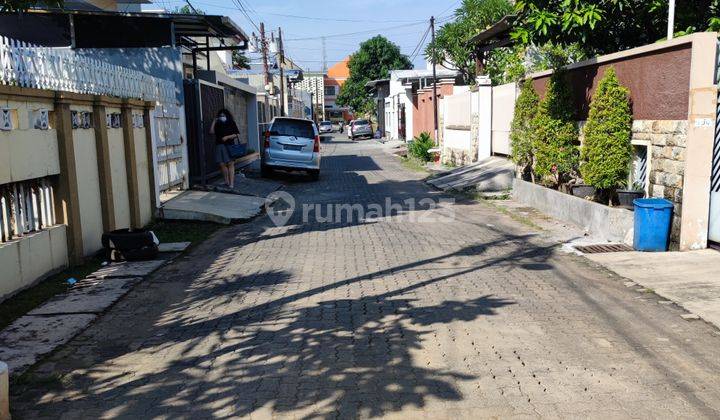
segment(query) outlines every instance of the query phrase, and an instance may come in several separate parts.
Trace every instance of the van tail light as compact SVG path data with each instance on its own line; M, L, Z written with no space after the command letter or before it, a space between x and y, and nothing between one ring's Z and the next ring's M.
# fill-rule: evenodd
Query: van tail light
M320 136L318 135L316 135L314 141L313 153L319 153L320 151Z
M264 134L264 148L269 148L270 146L270 140L269 142L270 136L270 131L266 131Z

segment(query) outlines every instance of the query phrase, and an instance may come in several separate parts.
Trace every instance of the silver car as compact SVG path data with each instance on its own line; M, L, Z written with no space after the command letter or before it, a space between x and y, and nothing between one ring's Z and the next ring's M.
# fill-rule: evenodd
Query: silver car
M321 121L319 125L319 133L322 134L332 133L334 131L332 122L330 121Z
M269 175L272 169L291 170L304 170L315 180L319 178L321 157L320 152L320 138L318 130L314 122L306 119L277 117L272 120L269 129L265 132L264 147L261 164L263 176Z
M363 137L372 138L373 134L372 127L369 121L364 119L360 119L354 121L351 126L349 135L351 139L355 139L359 137Z

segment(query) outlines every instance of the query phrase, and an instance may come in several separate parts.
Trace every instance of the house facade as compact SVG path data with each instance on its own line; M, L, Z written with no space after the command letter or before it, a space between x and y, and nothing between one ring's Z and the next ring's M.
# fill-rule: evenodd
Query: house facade
M384 105L385 113L385 137L394 140L409 140L419 133L418 129L426 129L426 117L427 109L423 106L423 116L418 118L418 91L423 94L427 88L432 88L433 74L432 69L421 69L419 70L394 70L390 72L388 95L385 99ZM436 69L436 76L439 85L454 85L459 73L455 71L444 69Z

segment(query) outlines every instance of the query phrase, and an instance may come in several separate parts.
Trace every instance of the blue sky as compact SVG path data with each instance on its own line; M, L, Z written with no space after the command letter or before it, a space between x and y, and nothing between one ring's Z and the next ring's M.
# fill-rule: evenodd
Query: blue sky
M261 21L265 23L266 31L282 27L285 40L286 54L293 59L304 69L317 70L321 68L322 57L320 36L326 36L326 52L328 67L356 50L360 42L378 34L382 34L400 46L403 53L410 56L427 29L430 16L435 15L439 20L448 19L461 0L356 0L352 1L308 0L241 0L252 20L258 25ZM221 14L229 16L248 33L258 32L249 20L238 9L236 0L190 0L193 6L210 14ZM171 10L186 3L180 0L153 0L153 4L145 8L165 8ZM423 55L421 50L413 61L416 67L425 67ZM363 33L350 35L346 34L362 31Z

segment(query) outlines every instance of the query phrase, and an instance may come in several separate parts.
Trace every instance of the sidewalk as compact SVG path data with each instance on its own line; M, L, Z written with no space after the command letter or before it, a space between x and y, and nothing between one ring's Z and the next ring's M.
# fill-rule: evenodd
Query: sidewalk
M674 302L693 314L720 328L720 252L709 249L689 252L675 252L657 253L629 252L594 254L585 255L587 258L601 264L621 276L625 277L665 298Z
M646 253L642 252L619 252L592 254L582 254L573 247L580 245L600 244L604 242L593 237L582 229L569 223L556 220L534 209L523 205L512 199L488 201L489 205L495 206L541 231L543 236L561 244L564 251L579 254L629 280L634 284L628 283L629 288L635 284L668 300L661 303L675 303L691 313L683 318L688 320L700 318L720 329L720 252L709 249L687 252Z

